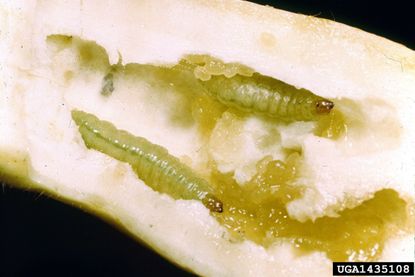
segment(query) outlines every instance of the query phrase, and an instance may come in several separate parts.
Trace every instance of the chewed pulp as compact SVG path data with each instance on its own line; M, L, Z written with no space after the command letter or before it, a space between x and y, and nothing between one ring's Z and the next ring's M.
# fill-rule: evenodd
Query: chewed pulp
M384 190L377 192L373 198L352 209L347 209L341 212L339 217L334 218L330 217L319 218L314 222L309 221L302 223L289 217L286 208L286 203L300 196L302 192L302 186L293 186L291 182L295 179L300 161L299 155L293 153L285 163L281 161L273 161L260 164L258 174L247 184L242 187L235 182L230 175L226 175L215 172L214 177L217 193L224 203L224 212L215 216L231 233L233 239L239 240L248 239L266 247L271 245L280 239L290 240L299 252L324 251L332 261L374 261L380 258L386 239L397 230L409 228L407 212L407 204L394 190Z

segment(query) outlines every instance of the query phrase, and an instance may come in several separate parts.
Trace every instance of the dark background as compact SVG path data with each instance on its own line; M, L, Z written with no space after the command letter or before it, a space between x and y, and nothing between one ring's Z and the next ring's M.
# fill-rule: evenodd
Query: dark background
M188 274L134 241L116 229L102 221L73 207L65 205L38 193L22 191L3 185L0 192L0 276L43 276L47 275L68 276L98 275L105 276L170 275L186 276ZM290 11L327 18L363 29L370 32L386 37L415 49L415 32L410 30L409 26L415 26L415 21L410 15L410 1L391 1L387 2L373 1L361 1L357 2L338 0L324 1L289 0L285 1L254 1L262 4L266 4Z

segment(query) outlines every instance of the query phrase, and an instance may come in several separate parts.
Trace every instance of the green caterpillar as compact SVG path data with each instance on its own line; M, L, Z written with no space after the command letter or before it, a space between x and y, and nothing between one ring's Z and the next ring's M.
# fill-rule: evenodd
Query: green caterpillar
M298 89L281 81L265 76L259 74L248 68L241 65L231 64L225 64L217 59L201 55L191 55L181 60L173 69L181 71L192 72L209 94L216 98L225 105L247 112L263 114L267 116L287 121L310 121L317 120L319 115L327 114L334 108L334 103L305 89ZM234 66L233 74L226 74L226 70L227 66Z
M228 78L222 75L217 76L213 76L207 81L200 81L209 93L213 95L221 102L227 106L231 106L244 111L263 114L269 117L277 118L288 121L309 121L316 120L318 115L327 114L334 107L334 103L326 99L316 95L309 91L304 89L298 89L281 81L255 73L251 77L236 75L232 78Z
M137 175L141 179L149 186L158 192L165 193L176 199L195 200L200 200L210 211L221 213L223 210L223 203L213 195L213 190L207 181L196 176L189 167L182 163L175 157L169 154L166 149L158 145L153 144L144 138L135 136L125 131L116 129L114 125L109 122L100 120L95 115L76 110L72 110L72 117L78 127L86 146L106 154L118 160L129 163Z

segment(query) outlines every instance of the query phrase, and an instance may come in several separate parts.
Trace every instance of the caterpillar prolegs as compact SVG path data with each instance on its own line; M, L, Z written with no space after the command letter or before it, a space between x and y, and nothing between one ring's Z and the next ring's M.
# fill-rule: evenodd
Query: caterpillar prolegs
M135 136L125 131L116 129L114 125L109 122L100 120L94 115L82 111L72 110L72 118L79 127L79 131L87 147L97 150L118 160L129 163L139 178L143 180L146 184L158 192L165 193L176 199L195 200L200 200L210 211L221 213L223 210L223 203L213 195L213 189L207 181L197 176L189 167L182 163L175 157L169 154L165 148L150 142L144 138Z

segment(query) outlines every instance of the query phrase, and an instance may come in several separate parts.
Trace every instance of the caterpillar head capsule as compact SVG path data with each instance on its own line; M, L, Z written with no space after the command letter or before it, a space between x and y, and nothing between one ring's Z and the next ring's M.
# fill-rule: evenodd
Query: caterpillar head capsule
M327 114L333 109L334 105L335 104L331 101L324 99L316 101L315 108L316 106L316 113L319 114Z
M223 211L223 203L214 196L209 193L208 193L202 201L202 202L209 210L213 212L222 213Z

